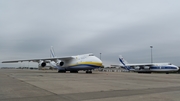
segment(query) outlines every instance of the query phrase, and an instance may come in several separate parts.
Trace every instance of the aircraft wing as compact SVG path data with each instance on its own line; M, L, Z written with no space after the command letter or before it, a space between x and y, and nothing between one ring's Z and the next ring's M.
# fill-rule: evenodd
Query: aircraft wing
M20 60L4 61L1 63L11 63L22 62L26 61L33 62L46 61L50 61L63 60L69 60L74 58L70 56L71 57L67 57L53 58L48 58L34 59Z

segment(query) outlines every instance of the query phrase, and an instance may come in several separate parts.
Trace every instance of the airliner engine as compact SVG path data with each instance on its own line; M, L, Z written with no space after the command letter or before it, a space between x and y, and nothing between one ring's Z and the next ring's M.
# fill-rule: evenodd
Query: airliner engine
M148 69L149 71L150 67L151 66L144 66L144 69Z
M39 66L41 67L45 67L46 65L47 64L43 61L40 61Z
M139 66L135 66L135 70L139 70L141 68Z
M61 67L65 65L65 62L60 60L56 60L57 65L61 66Z
M65 62L61 61L60 63L59 61L59 66L64 66Z

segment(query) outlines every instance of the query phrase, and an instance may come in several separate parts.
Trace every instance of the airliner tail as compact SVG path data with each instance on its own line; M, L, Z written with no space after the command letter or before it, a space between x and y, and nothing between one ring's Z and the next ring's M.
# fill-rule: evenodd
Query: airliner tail
M130 67L125 64L129 64L128 63L122 56L123 55L119 55L119 60L122 65L123 65L125 69L130 70Z

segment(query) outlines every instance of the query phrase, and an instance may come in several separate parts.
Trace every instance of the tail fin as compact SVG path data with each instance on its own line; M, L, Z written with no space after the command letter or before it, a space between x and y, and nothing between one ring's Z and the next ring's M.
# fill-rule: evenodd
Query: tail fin
M51 46L50 53L50 57L56 57L54 51L53 46Z
M57 65L55 61L52 61L49 63L52 68L55 68L60 69L60 66ZM56 56L52 45L50 51L50 56L51 58L55 58Z
M130 70L130 67L125 65L129 63L121 56L123 55L119 55L119 59L120 63L124 66L125 69Z

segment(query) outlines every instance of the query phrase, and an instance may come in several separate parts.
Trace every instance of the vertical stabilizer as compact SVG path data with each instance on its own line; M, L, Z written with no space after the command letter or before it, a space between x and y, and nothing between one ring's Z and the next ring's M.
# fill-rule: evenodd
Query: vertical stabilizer
M56 56L52 45L50 51L50 56L51 58L55 58ZM59 70L60 66L58 66L57 67L56 62L52 61L49 63L52 68L58 68Z
M126 66L128 65L125 65L129 63L121 56L123 55L119 55L119 59L120 63L124 66L125 69L130 70L130 67Z
M54 52L53 46L51 46L50 53L50 57L53 57L51 58L56 57L55 53Z

